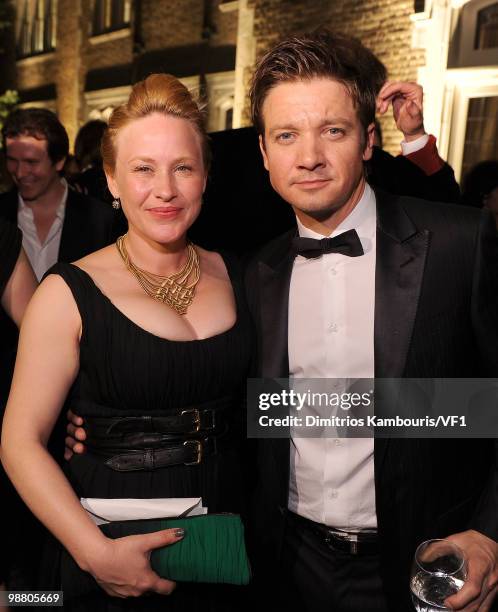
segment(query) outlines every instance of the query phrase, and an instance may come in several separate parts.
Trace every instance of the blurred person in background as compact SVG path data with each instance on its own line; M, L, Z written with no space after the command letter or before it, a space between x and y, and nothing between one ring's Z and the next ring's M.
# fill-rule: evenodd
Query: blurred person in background
M22 246L22 234L16 226L0 219L0 297L1 309L16 327L20 326L26 307L37 286L34 274ZM19 575L23 566L23 573L33 571L30 557L20 562L19 552L23 547L24 542L32 541L32 522L29 512L16 493L0 466L0 498L2 502L2 522L0 528L0 590L6 587L11 590L15 579L13 573ZM2 419L11 377L10 370L6 365L11 359L11 346L5 343L4 327L0 326L0 424Z
M79 172L74 175L71 182L75 188L85 194L107 203L112 204L113 198L108 188L103 167L101 151L101 141L107 126L106 122L99 120L91 120L84 124L79 130L75 140L74 153Z
M68 152L68 137L65 129L54 113L44 109L31 108L15 110L11 113L4 124L2 131L3 148L6 158L6 168L15 186L0 196L0 220L9 222L21 230L23 248L37 279L41 279L47 270L58 261L72 261L112 242L115 237L116 211L96 200L70 189L61 174ZM5 400L9 389L17 350L18 328L4 311L0 310L2 357L0 384L0 394ZM26 555L21 543L15 550L20 557L12 563L10 583L15 590L33 589L34 565L37 559L36 555ZM20 541L31 541L34 547L41 534L38 524L24 508L24 504L19 504L19 513L26 512L26 517L15 522L19 525ZM51 452L61 461L63 453L63 422L58 422L50 442Z
M2 130L3 145L6 157L7 170L13 180L14 188L0 196L0 217L17 224L23 234L23 246L38 279L57 261L73 261L109 244L114 240L115 213L94 199L70 189L61 174L69 149L68 137L65 129L54 113L41 107L15 110L7 119Z
M493 215L498 229L498 160L488 160L477 163L465 176L462 185L462 197L461 202L466 205L489 209Z
M424 125L423 110L423 89L419 84L412 82L386 82L379 93L377 109L380 114L385 114L391 105L397 129L403 134L400 155L392 156L382 148L382 131L379 121L375 121L375 136L372 157L367 164L367 175L369 183L393 194L417 197L432 201L457 203L461 195L452 167L440 157L434 136L426 133Z

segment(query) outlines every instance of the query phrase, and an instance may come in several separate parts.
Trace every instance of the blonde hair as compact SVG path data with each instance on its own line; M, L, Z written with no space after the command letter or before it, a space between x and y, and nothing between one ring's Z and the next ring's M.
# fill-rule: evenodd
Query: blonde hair
M116 138L119 131L133 120L145 117L153 113L159 113L185 119L193 125L201 138L204 165L207 171L210 163L210 151L207 134L205 130L203 113L187 88L174 76L167 74L152 74L142 81L136 83L133 87L127 102L114 109L110 117L108 125L101 142L101 151L105 171L112 175L115 169L116 157Z

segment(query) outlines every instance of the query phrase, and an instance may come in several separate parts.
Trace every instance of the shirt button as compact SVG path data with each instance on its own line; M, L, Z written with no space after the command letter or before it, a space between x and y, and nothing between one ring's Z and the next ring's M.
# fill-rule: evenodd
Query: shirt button
M335 276L339 272L337 272L336 268L330 268L330 274Z
M335 439L334 442L335 446L341 446L342 444L342 443L341 439Z
M330 493L330 497L334 499L338 497L338 491L336 490L332 490Z
M329 332L336 333L338 330L338 325L335 323L330 323L328 327Z

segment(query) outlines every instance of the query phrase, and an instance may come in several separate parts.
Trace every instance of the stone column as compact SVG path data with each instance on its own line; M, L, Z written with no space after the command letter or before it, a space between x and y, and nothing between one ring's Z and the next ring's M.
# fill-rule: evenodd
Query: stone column
M72 148L76 134L83 119L85 110L84 91L86 68L86 48L91 21L90 16L90 0L58 0L56 59L57 71L55 77L57 93L57 111L59 118L67 130Z
M248 93L250 80L255 62L254 14L254 8L252 0L239 0L239 8L237 38L234 103L233 116L233 127L236 128L247 126L251 124L249 113Z

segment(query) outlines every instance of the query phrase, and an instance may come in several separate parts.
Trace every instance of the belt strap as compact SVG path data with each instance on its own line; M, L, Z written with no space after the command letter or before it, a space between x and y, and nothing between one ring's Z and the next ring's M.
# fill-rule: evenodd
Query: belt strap
M347 532L313 521L295 513L288 511L288 515L294 525L302 527L312 532L333 550L347 553L353 555L370 555L379 553L379 542L378 533L374 531Z
M118 472L139 471L147 471L177 465L199 465L205 456L217 454L227 444L214 437L202 439L191 439L164 447L158 448L130 449L122 453L116 452L117 449L108 448L104 450L97 448L91 448L90 452L105 458L105 465Z
M84 416L88 440L96 441L101 438L107 441L139 432L147 434L194 434L202 431L211 432L219 429L226 424L225 419L220 418L223 411L233 405L234 398L230 396L197 406L186 407L174 414L161 416L150 416L98 417Z

